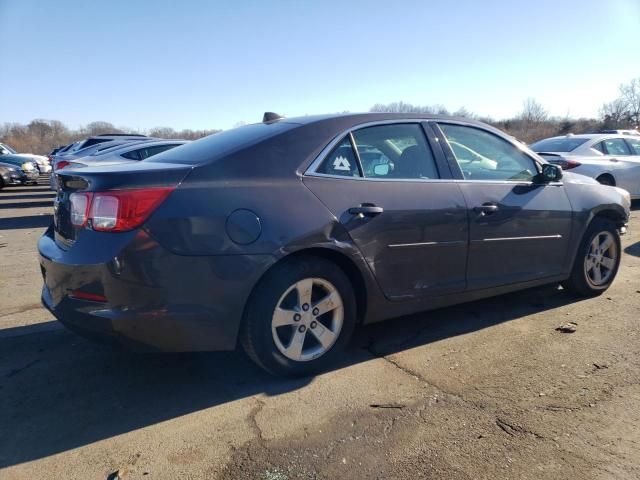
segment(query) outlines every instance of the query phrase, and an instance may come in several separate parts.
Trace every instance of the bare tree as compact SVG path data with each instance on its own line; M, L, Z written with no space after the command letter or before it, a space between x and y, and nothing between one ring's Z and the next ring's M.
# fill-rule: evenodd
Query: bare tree
M548 119L548 113L541 104L534 97L528 97L523 103L523 109L520 114L519 118L528 123L534 125L541 123Z
M600 115L604 124L604 128L619 128L626 125L629 116L628 105L626 99L620 97L612 101L603 105L600 110Z
M640 123L640 77L631 80L629 84L619 86L621 95L620 100L626 103L628 118L632 126L638 126Z

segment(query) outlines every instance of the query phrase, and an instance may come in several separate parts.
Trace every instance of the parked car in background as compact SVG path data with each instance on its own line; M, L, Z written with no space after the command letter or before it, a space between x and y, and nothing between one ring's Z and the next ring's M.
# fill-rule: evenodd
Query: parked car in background
M35 162L28 158L17 154L8 154L0 156L0 163L13 167L21 171L23 175L18 175L24 184L37 184L39 173Z
M112 134L103 134L89 137L74 144L66 153L72 153L100 143L104 143L116 140L128 141L133 140L133 141L148 138L144 135L138 134L125 134L116 133Z
M185 140L156 140L149 139L139 142L129 142L97 150L91 154L83 156L78 156L78 158L71 160L65 168L81 168L89 166L103 165L111 165L120 164L144 160L165 151L182 145L189 142ZM106 146L109 144L101 144Z
M34 181L34 174L28 174L19 166L8 163L3 163L0 157L0 189L10 185L21 185L31 183ZM37 175L35 175L35 181L37 181Z
M53 224L39 240L43 304L70 329L94 338L111 339L141 349L172 351L232 350L239 342L258 365L275 374L306 375L322 369L339 357L357 323L367 323L544 284L561 282L565 289L578 295L598 296L613 283L621 257L620 237L629 218L630 201L628 191L599 185L594 179L563 172L499 130L469 119L411 114L370 113L279 119L269 114L263 123L244 126L206 137L141 161L126 164L61 169Z
M117 146L125 145L131 143L143 143L157 139L149 137L139 136L134 137L122 138L121 137L103 142L93 143L80 149L76 149L72 148L61 154L54 155L52 163L54 173L50 177L50 186L52 190L56 190L57 186L55 172L67 167L73 161L111 148ZM85 142L76 142L80 144Z
M630 192L632 199L640 198L640 137L621 134L590 134L574 135L570 135L554 137L538 141L531 145L531 149L551 163L561 166L563 169L591 177L605 185L618 186Z
M40 173L50 173L52 169L48 159L46 156L38 155L27 153L22 153L18 154L15 150L8 145L0 142L0 159L4 155L10 154L13 155L18 155L31 160L36 164L37 168Z
M622 129L620 130L602 130L598 133L607 134L613 134L632 135L640 135L640 131L636 129Z

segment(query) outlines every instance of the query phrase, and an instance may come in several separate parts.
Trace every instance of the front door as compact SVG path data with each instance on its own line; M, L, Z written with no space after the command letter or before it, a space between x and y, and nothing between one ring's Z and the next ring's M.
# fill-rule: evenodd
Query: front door
M460 185L469 208L470 236L467 276L468 288L472 290L522 282L560 275L566 270L572 218L572 209L562 183L540 183L537 178L538 166L534 159L514 144L487 130L468 125L440 122L439 127L446 140L444 148L460 171L462 178Z
M462 192L455 181L442 179L440 171L425 137L423 127L418 123L394 123L358 129L342 138L316 168L304 177L304 182L335 216L344 227L365 258L386 296L393 299L408 298L461 291L465 289L465 275L468 240L467 211Z

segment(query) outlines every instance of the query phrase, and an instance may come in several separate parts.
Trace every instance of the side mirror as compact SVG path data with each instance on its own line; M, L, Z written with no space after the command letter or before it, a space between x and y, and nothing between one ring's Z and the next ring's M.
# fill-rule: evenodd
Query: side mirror
M561 180L563 176L563 172L561 167L557 165L551 164L542 164L542 172L540 176L542 181L546 183L552 182L556 182Z
M388 175L389 171L389 164L380 164L374 166L374 174L377 176L384 176Z

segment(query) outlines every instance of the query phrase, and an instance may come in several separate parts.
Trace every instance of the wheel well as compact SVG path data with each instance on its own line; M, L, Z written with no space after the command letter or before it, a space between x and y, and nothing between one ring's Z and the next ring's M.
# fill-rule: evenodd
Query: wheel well
M607 173L604 173L596 178L596 180L602 183L600 179L606 179L611 183L609 184L615 186L616 184L615 178L611 174Z
M606 209L598 212L593 218L603 218L611 221L618 227L624 226L625 220L624 216L618 212L610 209Z
M349 279L353 287L356 302L357 312L357 321L361 322L366 313L367 301L367 291L364 278L360 270L350 258L339 252L326 248L310 248L295 252L278 261L274 266L284 261L289 261L303 257L317 257L325 259L337 265L345 274Z

